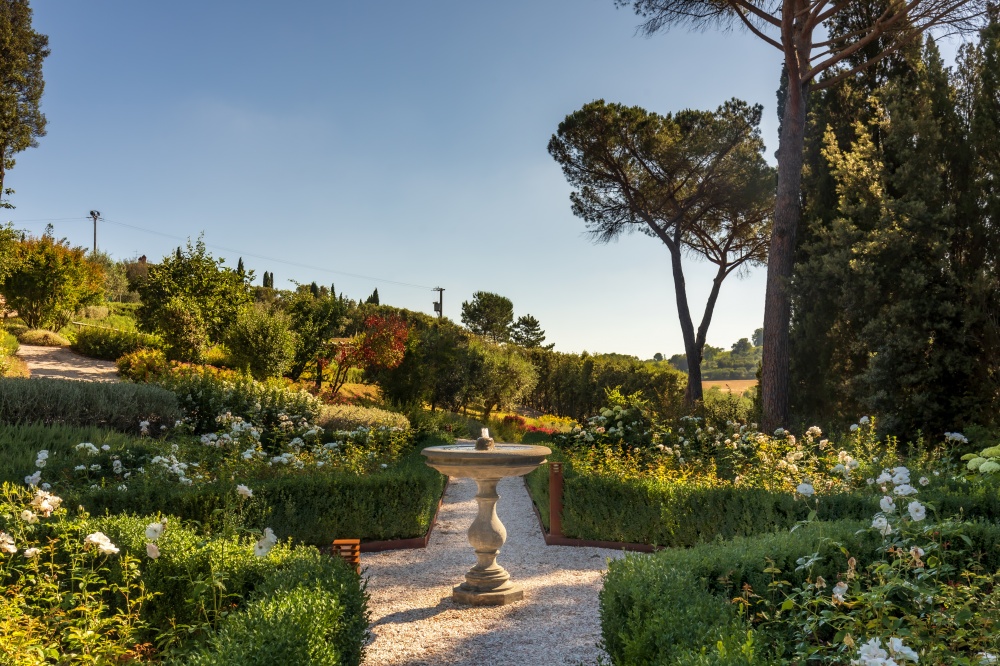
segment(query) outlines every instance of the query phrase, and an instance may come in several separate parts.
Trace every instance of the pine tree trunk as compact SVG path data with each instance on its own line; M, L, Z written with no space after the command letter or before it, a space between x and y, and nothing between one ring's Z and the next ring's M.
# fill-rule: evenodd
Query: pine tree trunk
M681 251L678 243L676 248L670 247L672 263L672 268L679 322L681 326L688 366L688 372L687 385L684 398L685 406L692 407L703 398L701 379L701 361L702 349L698 346L686 294L686 285L681 262Z
M791 313L789 287L794 261L797 229L801 218L801 177L803 162L808 87L790 83L785 105L778 151L778 179L773 229L769 249L765 303L761 386L762 408L762 429L766 432L786 426L789 413L789 330Z

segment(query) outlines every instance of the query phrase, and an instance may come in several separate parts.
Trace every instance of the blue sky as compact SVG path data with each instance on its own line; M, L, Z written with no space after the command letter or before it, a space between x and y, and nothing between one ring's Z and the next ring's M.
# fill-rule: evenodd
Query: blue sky
M316 280L358 300L378 288L382 302L431 313L435 286L445 287L445 315L459 321L461 303L479 289L511 297L517 314L536 315L557 350L630 353L644 358L683 351L666 249L655 239L637 235L606 246L594 246L569 210L569 187L545 146L563 117L595 98L642 106L658 112L715 107L732 96L765 105L763 132L771 154L776 146L775 92L779 69L779 54L747 34L678 31L647 38L635 35L637 17L608 0L543 0L490 3L450 1L365 3L232 1L151 3L120 0L34 1L35 28L49 36L52 55L46 60L43 108L50 125L38 148L21 153L8 178L17 208L6 215L18 226L40 233L50 219L57 234L89 248L92 231L87 211L97 208L108 221L99 227L99 248L120 259L145 254L154 261L201 231L211 251L234 265L239 255L255 272L274 271L277 287ZM761 268L744 280L731 279L723 286L708 343L727 347L762 324L764 272ZM700 315L712 273L710 265L687 262L691 308Z

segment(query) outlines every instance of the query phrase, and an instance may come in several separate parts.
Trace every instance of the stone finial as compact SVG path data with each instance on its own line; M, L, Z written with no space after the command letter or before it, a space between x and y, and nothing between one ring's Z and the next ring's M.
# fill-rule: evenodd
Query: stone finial
M476 450L487 451L494 449L495 445L494 439L489 436L489 431L486 427L481 430L481 437L476 442Z

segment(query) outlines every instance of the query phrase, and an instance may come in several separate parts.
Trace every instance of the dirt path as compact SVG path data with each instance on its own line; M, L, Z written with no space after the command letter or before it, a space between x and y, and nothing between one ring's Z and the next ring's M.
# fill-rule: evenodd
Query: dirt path
M32 378L49 378L104 382L115 382L119 381L115 363L82 356L66 348L25 345L21 344L17 354L27 363Z
M475 483L468 479L452 479L428 548L362 555L362 566L367 568L374 637L364 662L365 666L473 665L477 666L595 664L600 653L597 645L599 638L598 594L608 559L622 556L620 552L606 549L546 546L522 479L508 477L499 486L498 514L507 529L508 539L497 559L525 589L525 600L506 606L479 608L456 605L451 598L452 587L463 580L464 574L476 561L465 534L476 513Z

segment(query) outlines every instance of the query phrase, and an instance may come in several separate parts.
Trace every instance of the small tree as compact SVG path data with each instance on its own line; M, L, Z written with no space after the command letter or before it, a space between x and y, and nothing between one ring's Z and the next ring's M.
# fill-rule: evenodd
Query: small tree
M545 339L545 333L540 327L540 322L535 318L529 314L519 317L510 330L510 338L513 343L526 348L533 348L542 346Z
M317 387L322 387L322 365L327 359L328 351L324 352L330 339L336 335L342 322L345 309L340 301L331 295L314 296L311 290L302 286L284 304L290 319L290 328L295 334L295 351L289 370L290 377L297 381L310 363L317 363Z
M156 330L164 341L166 356L171 360L195 363L201 362L208 344L208 336L204 318L198 304L183 296L172 296L156 310L160 316Z
M256 303L242 306L239 310L234 325L230 328L226 341L232 359L236 366L250 373L256 380L262 380L283 375L291 365L296 350L295 335L290 329L290 318L283 312L270 308L263 304Z
M251 270L241 277L237 271L224 267L225 259L214 259L206 250L203 240L199 238L195 244L188 241L185 251L179 247L176 254L165 257L161 265L149 265L147 279L138 287L142 303L137 312L137 319L143 328L151 332L162 332L173 326L165 306L171 299L179 298L197 312L202 321L210 342L222 342L235 321L240 306L252 302L252 295L249 285L254 276Z
M361 368L368 374L394 369L402 363L405 354L409 328L402 318L395 316L370 315L365 321L365 331L349 340L333 345L332 354L337 366L332 383L331 391L335 395L346 382L350 368Z
M484 341L471 345L482 357L475 380L475 393L483 408L483 421L487 421L495 409L510 407L531 393L537 380L537 372L532 364L516 347L495 345Z
M100 267L86 258L86 250L69 246L65 240L55 240L50 234L38 238L28 238L10 246L9 270L0 283L0 292L4 295L8 307L16 311L30 328L49 327L56 329L66 324L77 308L100 302L104 291L104 275Z
M577 189L571 195L573 213L584 220L596 242L609 242L622 234L636 231L660 239L670 252L676 304L688 363L688 383L685 398L689 407L702 398L701 373L702 352L723 280L732 273L764 261L773 209L774 172L763 159L764 144L760 136L761 107L732 99L714 112L688 110L666 116L599 100L566 117L549 143L549 153L559 162L568 181ZM685 252L706 259L718 267L697 332L689 308L682 259Z
M510 337L510 330L513 320L513 305L511 299L489 292L478 291L473 294L472 301L463 302L461 308L461 321L474 333L482 336L496 343L509 341Z

